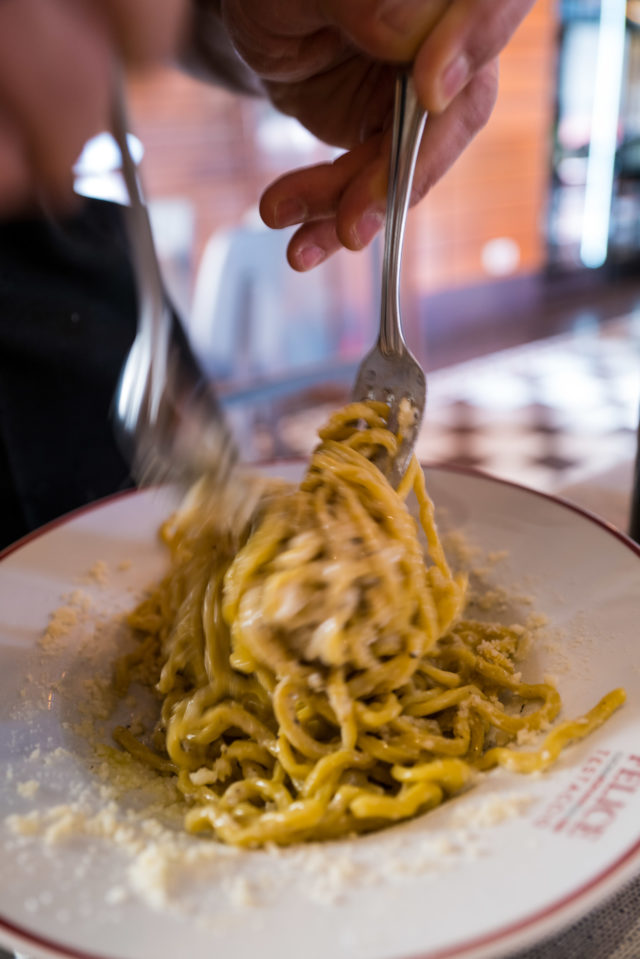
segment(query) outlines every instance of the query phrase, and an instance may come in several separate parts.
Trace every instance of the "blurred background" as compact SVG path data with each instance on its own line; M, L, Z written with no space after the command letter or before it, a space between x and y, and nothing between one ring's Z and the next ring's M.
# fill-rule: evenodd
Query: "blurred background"
M500 94L493 118L446 177L410 215L405 249L402 304L407 341L428 371L428 412L418 452L428 461L469 465L552 491L634 458L640 389L640 0L538 0L502 57ZM354 369L377 333L381 244L359 254L343 252L308 276L296 275L285 263L288 232L270 232L260 222L255 208L264 185L288 169L332 158L332 152L262 101L236 97L171 71L132 85L131 106L157 238L169 287L189 320L194 344L225 398L249 460L303 454L312 448L316 426L347 395ZM78 190L103 196L117 188L104 173L107 145L93 142L78 169Z

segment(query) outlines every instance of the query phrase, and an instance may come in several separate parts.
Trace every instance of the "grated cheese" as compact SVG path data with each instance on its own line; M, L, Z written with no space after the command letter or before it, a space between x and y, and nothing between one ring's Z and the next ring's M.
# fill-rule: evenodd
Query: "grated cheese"
M152 908L191 915L192 905L183 886L209 884L213 895L237 909L255 908L295 890L309 900L330 907L347 899L354 891L376 884L404 884L416 876L435 875L486 853L488 845L479 832L525 812L532 798L521 794L486 799L473 805L464 797L445 812L436 831L424 820L415 820L408 829L384 833L356 843L311 844L290 848L268 845L265 849L248 851L189 836L183 830L184 801L170 778L161 776L109 745L108 721L119 698L106 680L112 661L126 646L129 636L120 614L101 622L99 603L81 590L74 590L52 616L41 647L48 653L63 653L72 633L74 656L83 667L43 684L43 697L53 689L71 705L64 731L79 738L83 749L43 743L33 748L28 758L38 764L38 777L54 776L64 771L67 802L5 817L5 826L25 855L36 842L53 849L86 836L97 843L74 868L77 881L104 855L104 844L125 858L117 878L105 889L104 904L112 908L136 896ZM486 605L493 611L513 606L514 596L494 588ZM107 563L97 562L88 573L88 580L105 587L110 579ZM17 784L17 793L26 799L36 797L41 779L30 778ZM477 563L479 553L458 537L458 553ZM530 631L546 624L544 617L530 615L522 645L529 641ZM211 770L196 770L189 775L196 785L210 780ZM73 912L63 908L57 912L58 921L72 922ZM123 705L134 714L139 702L130 696ZM500 552L487 557L488 563L498 563L505 557ZM125 560L116 569L126 570L132 564ZM530 597L518 597L519 602L532 602Z
M468 804L462 809L457 810L454 821L471 828L494 826L518 816L528 809L534 800L529 793L512 793L504 796L490 796L474 804Z
M36 780L32 779L27 781L18 783L16 788L19 795L25 798L33 798L38 790L40 785L40 783Z

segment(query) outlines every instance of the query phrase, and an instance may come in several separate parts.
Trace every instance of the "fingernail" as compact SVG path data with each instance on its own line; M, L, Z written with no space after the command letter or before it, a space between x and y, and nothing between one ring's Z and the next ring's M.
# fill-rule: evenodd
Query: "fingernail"
M279 202L276 206L274 212L274 219L276 227L280 228L302 222L306 216L306 207L304 203L298 199L294 198L288 198Z
M304 247L298 251L297 259L299 264L303 270L309 270L321 263L326 257L326 251L319 247L311 244L310 246Z
M449 104L465 85L470 75L470 66L469 61L465 53L460 53L450 62L441 75L440 88L443 100L444 100L443 107Z
M369 211L362 216L353 229L352 234L355 246L361 248L365 247L379 231L384 221L384 214L379 211Z

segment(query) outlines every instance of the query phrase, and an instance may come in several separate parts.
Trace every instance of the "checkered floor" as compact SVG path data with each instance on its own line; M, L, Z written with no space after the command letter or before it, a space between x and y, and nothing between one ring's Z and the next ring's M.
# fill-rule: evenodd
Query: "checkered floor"
M640 315L631 315L603 325L578 325L572 333L510 349L428 374L428 407L417 448L418 455L424 462L465 465L548 492L598 473L634 456L640 404ZM316 430L341 400L339 395L323 398L319 389L293 412L283 412L272 429L265 429L260 436L260 452L264 457L307 455L314 446Z

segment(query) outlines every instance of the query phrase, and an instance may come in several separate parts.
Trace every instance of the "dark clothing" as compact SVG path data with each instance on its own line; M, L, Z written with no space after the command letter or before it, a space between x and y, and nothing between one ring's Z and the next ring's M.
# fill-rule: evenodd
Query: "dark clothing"
M43 219L0 222L0 548L55 517L131 484L128 469L115 444L110 419L110 407L122 365L135 332L136 314L134 289L120 207L89 200L75 216L62 224Z

